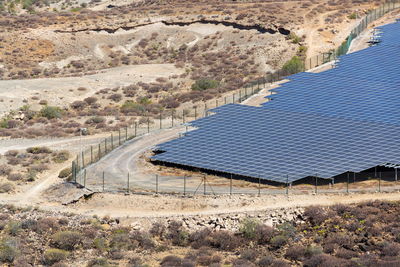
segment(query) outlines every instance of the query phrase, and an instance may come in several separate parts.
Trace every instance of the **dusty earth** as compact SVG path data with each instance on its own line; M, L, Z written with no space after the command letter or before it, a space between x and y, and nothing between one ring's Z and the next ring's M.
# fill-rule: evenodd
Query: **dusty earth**
M39 206L44 210L65 211L88 215L109 215L115 217L125 217L126 224L141 217L149 218L176 215L213 214L258 211L274 208L305 206L313 204L329 205L337 203L350 203L374 199L399 200L398 193L364 193L338 194L323 194L313 195L310 191L302 195L273 194L257 196L236 195L232 196L194 196L180 197L169 195L154 195L97 193L93 194L88 190L80 190L56 177L61 168L47 170L37 181L21 186L15 193L1 194L0 202L26 206ZM0 83L11 87L0 86L0 93L12 100L1 102L4 110L17 107L24 99L32 95L38 95L42 98L47 97L56 104L61 105L76 99L81 99L105 87L110 87L128 84L133 81L152 81L161 77L179 76L186 69L172 64L160 64L150 65L136 64L138 65L120 66L102 70L104 73L86 75L79 77L46 78L26 80L4 80ZM176 137L183 128L173 128L132 142L117 149L97 164L92 167L98 175L106 168L119 173L124 172L128 169L135 174L142 173L145 179L133 181L131 192L135 192L134 187L154 187L154 181L146 180L146 170L137 170L137 165L130 163L141 161L140 166L146 165L142 155L157 143ZM222 25L207 27L193 24L189 26L160 26L166 31L176 31L177 37L168 41L167 45L179 47L183 42L190 45L203 39L212 31L230 32L230 37L234 34L232 29L218 28ZM25 149L32 146L44 145L54 148L67 148L72 151L80 151L80 137L58 139L10 140L0 140L0 154L12 149ZM107 42L113 42L118 38L118 34L134 36L136 29L132 32L118 31L114 33L117 37L109 37L113 34L88 30L84 35L103 36L106 45L100 46L93 45L89 50L82 50L82 54L92 54L100 60L105 50L116 49L123 53L125 49L134 48L123 44L109 48ZM269 86L245 102L245 104L258 105L266 100L262 97L269 94ZM51 61L52 57L44 58L41 64L45 66L69 64L72 55ZM364 48L371 31L367 31L355 42L351 51ZM85 143L95 144L103 135L82 138ZM315 30L306 42L311 43L317 39L314 35L321 31ZM84 92L74 89L83 84L90 90ZM51 33L50 29L30 29L30 31L46 31ZM73 34L71 33L56 33L47 36L54 39L57 34ZM121 179L119 188L124 188L125 177ZM257 45L266 45L264 38ZM322 23L321 17L317 17L318 23ZM65 45L73 48L73 42ZM61 167L70 166L69 162ZM253 192L257 193L257 189L253 187ZM313 50L320 52L319 47ZM387 22L383 20L376 24ZM10 95L10 87L13 91ZM83 55L73 55L79 57Z

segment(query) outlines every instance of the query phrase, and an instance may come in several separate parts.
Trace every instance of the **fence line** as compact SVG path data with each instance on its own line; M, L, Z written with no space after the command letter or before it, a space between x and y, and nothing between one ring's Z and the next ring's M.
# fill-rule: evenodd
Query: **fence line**
M78 184L86 187L95 192L117 192L131 194L164 194L195 195L230 195L245 194L254 195L289 194L293 195L300 194L344 194L360 192L364 193L385 192L391 192L400 191L400 184L394 170L388 171L384 171L355 173L353 172L348 172L334 179L325 179L317 177L309 177L308 182L303 184L292 184L288 182L280 186L276 185L267 184L259 179L257 183L251 183L238 179L233 179L232 176L225 178L220 178L204 174L177 176L165 176L158 174L142 174L135 176L128 172L124 173L106 172L104 171L95 175L87 176L85 170L79 179Z
M93 145L81 150L72 163L72 181L81 185L87 188L87 180L86 167L97 162L111 151L132 139L160 129L169 128L187 123L194 120L207 116L207 111L212 108L231 103L240 103L264 89L266 85L275 82L280 81L290 73L278 69L275 73L270 73L259 79L248 83L242 88L236 90L231 95L227 95L211 100L200 103L194 103L193 108L183 108L162 112L154 116L146 115L147 119L136 122L128 127L124 128L112 133L97 145ZM338 57L347 53L352 42L361 32L367 28L369 24L389 12L400 7L400 1L391 1L383 4L376 9L368 13L351 32L350 34L337 50L329 53L323 53L313 58L306 59L304 63L304 69L311 69L332 61ZM104 192L105 180L105 173L103 173L102 182L102 188ZM129 192L129 186L133 186L132 177L124 184L129 184L128 189ZM184 177L185 187L184 193L186 193L186 187L187 177ZM207 181L203 180L203 185L206 189ZM260 194L261 185L256 191ZM116 187L114 191L120 191ZM288 187L283 190L288 191ZM158 182L157 184L157 193L158 191ZM157 175L157 182L159 178Z

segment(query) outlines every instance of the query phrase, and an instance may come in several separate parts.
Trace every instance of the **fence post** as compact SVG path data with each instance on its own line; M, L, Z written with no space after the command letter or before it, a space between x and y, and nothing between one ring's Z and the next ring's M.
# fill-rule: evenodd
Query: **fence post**
M91 154L91 165L93 162L93 147L91 144L90 148Z
M258 181L258 195L260 198L261 192L261 179L259 176Z
M172 120L171 121L171 127L175 126L174 125L174 110L171 110L171 116Z
M204 191L204 195L206 195L206 175L204 175L203 178Z
M102 192L104 192L105 182L105 173L103 170L102 175Z
M113 134L112 132L111 134L111 150L115 149L114 148Z
M239 97L238 102L239 104L242 100L242 96L240 88L239 91Z
M186 175L184 175L184 190L183 194L186 195Z
M318 183L318 179L317 175L319 174L316 174L315 179L315 194L319 193L318 192L317 189Z
M160 115L159 119L160 125L160 129L162 129L162 113L160 109Z
M290 194L289 193L289 182L288 181L289 177L287 174L286 179L286 195Z
M232 195L232 182L233 184L232 174L230 174L230 195Z
M72 175L72 179L76 184L76 176L75 165L75 161L72 161L71 171Z
M398 176L397 172L397 168L395 168L395 180L397 183Z
M158 194L158 174L156 174L156 194Z
M87 170L85 168L84 171L84 186L83 184L84 188L86 188L86 174Z
M127 182L127 192L129 195L130 191L130 174L128 171Z
M185 122L185 113L183 109L182 111L182 119L183 125Z
M195 111L195 120L197 120L197 107L195 105L194 109Z
M98 160L100 160L101 156L101 143L99 143L98 146Z
M118 131L119 137L119 147L121 144L121 132L120 127Z
M149 134L150 130L150 123L149 116L148 114L147 121L147 131Z
M381 192L381 172L379 172L379 176L378 187L378 191Z
M82 168L86 167L85 166L84 158L84 154L83 150L81 154L82 160Z
M105 155L107 152L107 138L105 138Z
M233 105L235 102L235 94L233 92Z
M349 193L349 172L347 172L347 179L346 188L346 192Z
M138 136L137 135L137 122L135 122L135 132L134 137Z
M128 139L128 126L126 126L125 129L125 141L129 140Z

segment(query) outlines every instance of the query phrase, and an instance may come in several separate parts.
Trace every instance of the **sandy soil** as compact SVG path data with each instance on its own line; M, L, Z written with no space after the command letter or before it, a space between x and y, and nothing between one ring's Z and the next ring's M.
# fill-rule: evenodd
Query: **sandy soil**
M145 82L151 82L160 77L168 77L172 75L180 75L184 70L177 69L171 64L148 64L144 65L127 66L108 69L93 75L89 75L78 77L52 78L45 78L26 80L0 80L0 98L5 101L0 103L0 117L10 110L17 109L25 104L23 100L35 96L48 101L49 105L53 105L65 107L70 103L78 99L82 99L92 95L97 91L109 87L126 86L140 81ZM88 89L84 91L77 90L80 86Z

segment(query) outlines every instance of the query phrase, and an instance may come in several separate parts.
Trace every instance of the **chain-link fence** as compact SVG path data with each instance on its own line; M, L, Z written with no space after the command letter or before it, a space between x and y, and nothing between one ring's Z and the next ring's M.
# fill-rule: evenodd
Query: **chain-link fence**
M382 17L386 14L400 7L400 1L390 1L381 5L377 8L371 11L365 16L361 19L357 26L353 29L349 35L337 49L324 53L305 59L304 66L306 70L312 69L334 60L340 56L347 54L351 45L353 40L361 34L368 26L372 22Z
M397 178L397 171L391 170L372 172L363 172L357 173L349 172L331 179L326 179L310 176L300 181L279 185L274 185L261 179L256 179L246 180L230 177L219 177L211 175L203 174L176 176L168 176L157 174L141 174L125 172L107 171L86 173L85 169L77 178L77 183L95 192L112 192L146 194L169 194L192 195L200 194L205 195L222 195L245 194L253 195L280 194L330 194L389 192L400 191L400 184Z
M72 163L72 180L81 185L94 191L131 192L152 193L156 192L173 193L206 193L225 194L229 193L236 194L252 194L300 192L350 192L360 188L352 188L352 183L344 181L338 184L333 180L327 184L325 179L315 178L315 186L294 185L274 186L263 184L262 180L248 182L222 178L212 178L205 176L178 177L153 174L143 174L132 176L128 173L109 172L105 171L100 174L86 172L86 167L97 162L113 150L130 140L161 129L170 128L207 116L207 111L212 108L231 103L240 103L259 92L273 82L280 81L289 74L281 69L274 73L268 74L257 80L249 83L244 87L233 92L208 101L193 103L193 106L164 111L156 115L148 115L128 127L124 128L112 133L97 145L86 147L80 152ZM368 27L368 24L400 6L400 1L386 2L378 8L368 13L352 31L348 37L338 49L330 53L325 53L305 60L305 69L311 69L331 61L337 57L348 52L352 40ZM364 190L375 191L384 188L388 191L388 186L393 190L397 190L397 181L388 181L375 175L369 179L371 186L366 186ZM385 172L384 176L391 175Z

